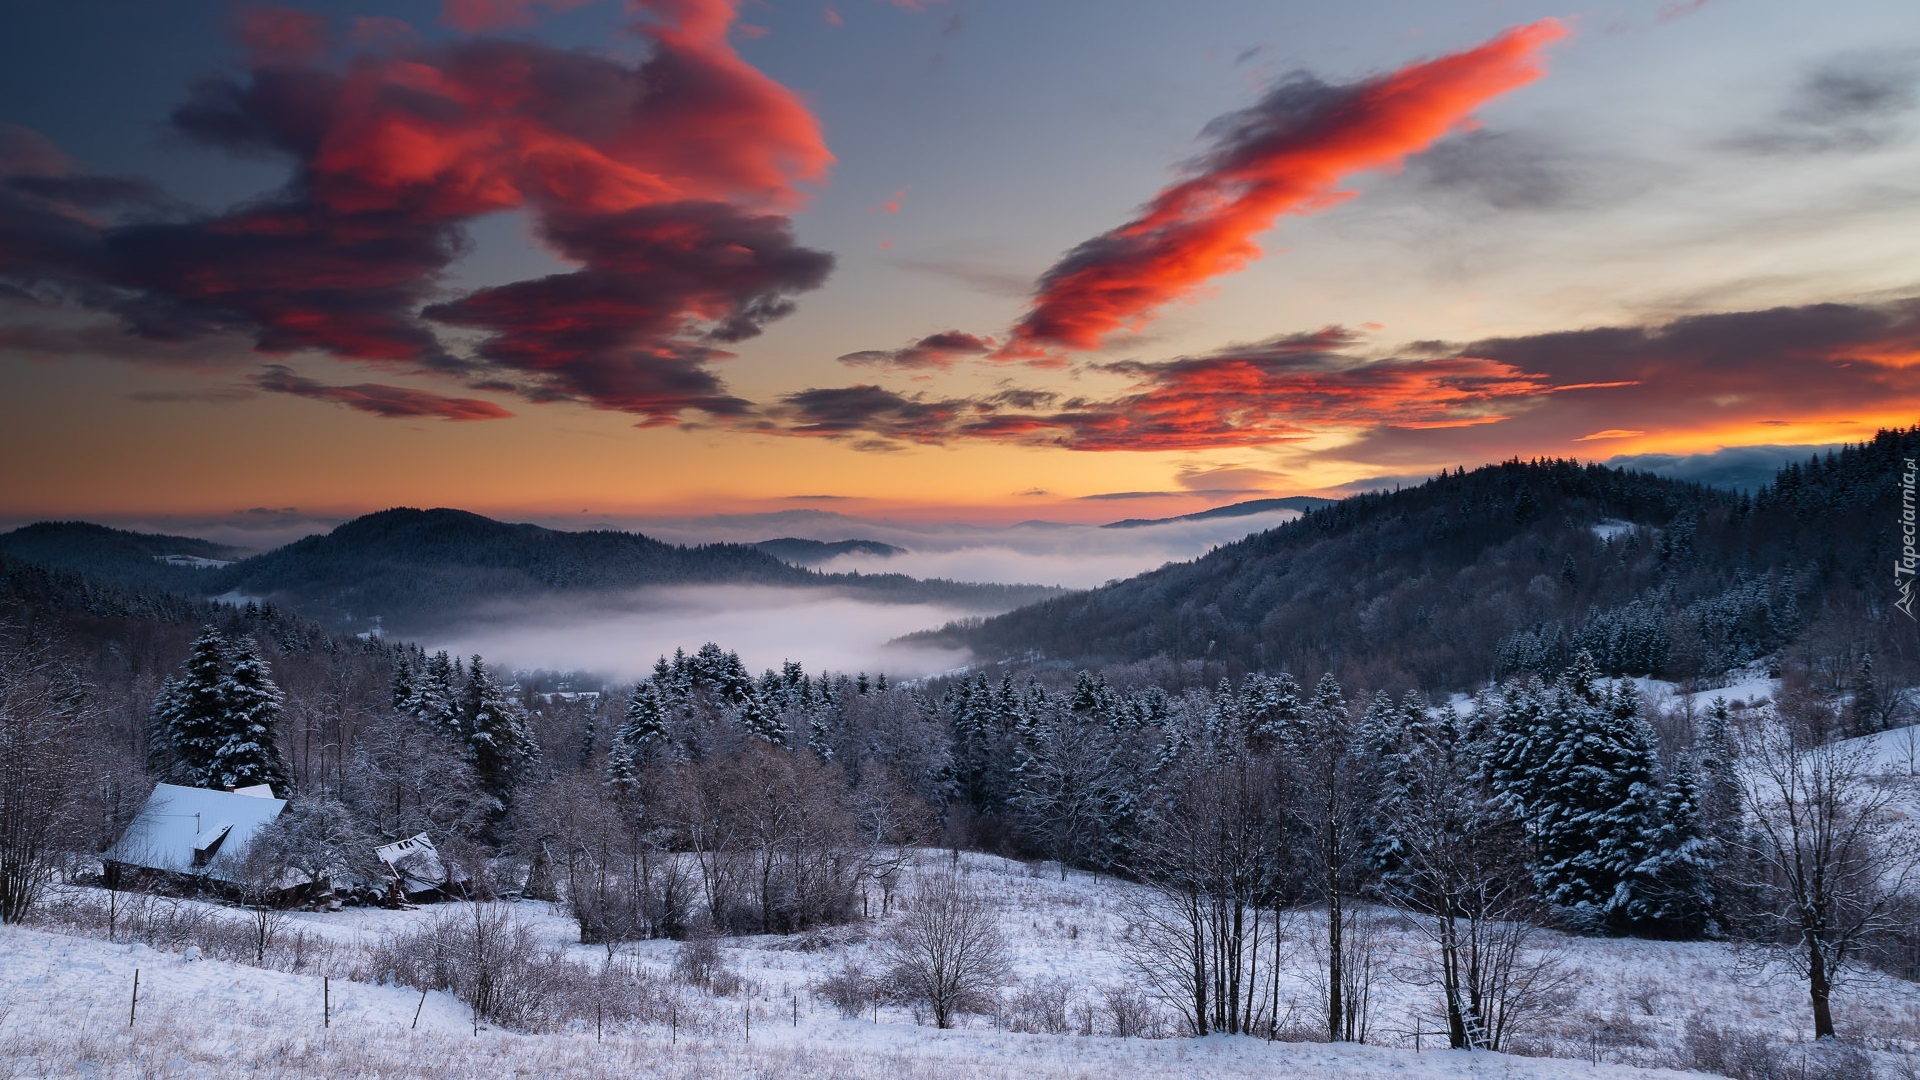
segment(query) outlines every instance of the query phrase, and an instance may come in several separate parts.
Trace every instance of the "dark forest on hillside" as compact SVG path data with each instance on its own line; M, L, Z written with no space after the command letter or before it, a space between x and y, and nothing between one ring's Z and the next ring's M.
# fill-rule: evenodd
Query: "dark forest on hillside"
M1520 671L1552 675L1585 650L1608 672L1685 679L1714 676L1803 640L1912 673L1920 658L1905 617L1892 610L1900 462L1920 454L1920 428L1882 432L1871 442L1790 466L1752 496L1574 461L1516 461L1448 473L1414 488L1359 495L1185 562L1088 592L1058 597L939 635L990 656L1078 666L1158 657L1219 663L1232 671L1332 671L1364 685L1463 690Z

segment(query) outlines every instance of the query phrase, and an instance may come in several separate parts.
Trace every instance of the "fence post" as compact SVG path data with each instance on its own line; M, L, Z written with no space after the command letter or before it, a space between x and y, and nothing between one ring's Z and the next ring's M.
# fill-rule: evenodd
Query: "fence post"
M412 1022L412 1029L417 1030L418 1021L428 993L426 990L422 990L420 1000L416 1008L416 1012Z
M743 1041L750 1042L751 1030L751 1006L749 1000L743 1008L745 1020L745 1036Z
M129 1013L129 1027L133 1026L137 1009L140 968L136 967L134 971Z
M323 976L323 1028L330 1028L330 976Z

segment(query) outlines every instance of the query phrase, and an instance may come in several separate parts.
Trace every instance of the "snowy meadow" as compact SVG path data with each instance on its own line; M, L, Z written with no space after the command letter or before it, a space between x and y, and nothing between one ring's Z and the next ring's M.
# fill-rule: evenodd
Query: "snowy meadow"
M1696 1068L1772 1076L1907 1076L1920 1043L1920 992L1896 982L1847 991L1843 1004L1864 1057L1826 1053L1793 1036L1806 1006L1792 982L1757 977L1728 944L1604 940L1555 934L1544 943L1565 970L1551 1009L1526 1026L1510 1053L1445 1051L1433 989L1419 974L1427 938L1384 908L1362 913L1377 929L1377 974L1367 1045L1317 1042L1306 1021L1321 985L1306 948L1284 968L1280 994L1294 1018L1276 1041L1251 1035L1185 1039L1162 1005L1142 998L1126 955L1129 905L1141 887L1090 873L962 854L959 869L987 906L1012 958L1005 984L943 1031L913 1006L879 1001L850 1012L834 1002L835 980L850 968L876 970L887 918L849 932L726 939L704 983L689 976L684 943L646 940L609 948L578 945L576 924L545 902L501 903L506 916L584 976L613 969L624 1006L547 1019L536 1033L481 1020L454 994L374 982L370 974L396 939L436 921L469 919L468 905L289 913L262 967L221 957L247 958L245 913L192 901L166 902L176 926L158 917L106 939L99 889L62 889L38 927L0 929L0 1076L514 1076L1094 1078L1156 1074L1178 1077L1326 1076L1331 1078L1618 1077ZM932 872L952 864L951 852L924 849L914 857ZM1116 1013L1132 1002L1135 1036L1115 1036ZM1311 916L1282 932L1308 944Z

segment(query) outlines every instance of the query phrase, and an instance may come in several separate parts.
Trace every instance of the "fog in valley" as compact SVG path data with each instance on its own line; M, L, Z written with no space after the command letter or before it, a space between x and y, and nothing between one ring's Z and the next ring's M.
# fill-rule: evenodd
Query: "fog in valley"
M927 604L883 604L826 590L726 585L651 588L585 603L552 601L495 610L483 618L422 641L429 650L445 649L460 656L476 654L517 669L576 670L627 682L650 673L656 660L680 647L690 653L709 640L738 652L751 672L778 667L787 659L802 662L809 671L867 672L901 678L927 675L964 665L969 656L958 650L887 644L896 637L967 616L969 612Z
M748 543L780 536L822 540L870 539L907 549L894 556L846 555L819 566L826 572L902 573L917 577L982 582L1043 584L1084 590L1155 568L1167 562L1189 560L1217 546L1284 523L1299 516L1296 511L1282 510L1257 515L1120 528L1036 522L994 527L952 523L920 523L862 519L816 511L646 521L633 526L660 539L683 543L726 541Z
M574 598L500 607L422 640L424 647L486 658L517 669L575 670L617 680L633 680L650 672L657 657L712 641L737 652L755 673L793 659L812 671L883 672L894 678L918 677L960 667L972 659L964 651L891 641L982 612L926 603L884 603L833 591L738 585L689 585L643 589L616 597ZM1040 583L1082 589L1202 554L1211 548L1294 518L1296 513L1284 511L1248 517L1115 529L1037 522L1005 527L872 521L812 512L634 523L629 527L674 543L751 542L785 535L824 540L875 539L908 550L894 556L844 555L819 566L823 572L902 573L916 577L1003 583Z

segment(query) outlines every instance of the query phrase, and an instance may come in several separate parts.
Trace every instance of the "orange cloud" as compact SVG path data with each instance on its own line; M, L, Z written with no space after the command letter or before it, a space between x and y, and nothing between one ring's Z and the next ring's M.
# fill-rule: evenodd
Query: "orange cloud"
M1468 122L1474 108L1542 76L1541 50L1568 34L1561 22L1548 19L1507 31L1484 45L1349 86L1335 87L1304 76L1282 83L1253 108L1218 118L1206 128L1214 143L1197 163L1195 176L1162 190L1132 221L1076 247L1042 276L1032 307L1016 328L1009 356L1030 358L1050 347L1091 349L1116 332L1141 326L1159 306L1189 294L1210 278L1240 270L1262 254L1253 239L1285 214L1311 214L1352 196L1337 186L1349 176L1366 170L1391 168Z
M1553 392L1547 379L1501 362L1472 357L1364 362L1341 356L1337 350L1356 339L1337 327L1216 354L1155 364L1128 362L1105 365L1101 370L1135 377L1135 390L1110 400L1068 399L1049 391L1014 389L966 400L908 397L874 386L808 391L786 397L773 411L789 434L837 436L857 434L922 443L956 440L1000 440L1081 450L1177 450L1265 445L1307 438L1325 429L1377 424L1425 428L1493 423L1505 418L1498 404Z
M876 386L808 390L780 400L753 426L770 432L936 444L969 439L1095 451L1158 451L1245 447L1331 436L1346 460L1417 467L1570 450L1582 442L1615 441L1624 450L1680 451L1745 443L1855 439L1879 426L1903 426L1920 412L1920 381L1909 377L1920 348L1920 297L1884 304L1831 304L1690 316L1655 325L1607 327L1451 345L1426 341L1408 349L1410 356L1354 356L1360 337L1338 326L1203 356L1154 363L1127 361L1092 368L1133 379L1130 390L1108 398L1074 397L1046 390L1011 390L961 399L908 396ZM863 354L865 363L886 363L892 354Z

